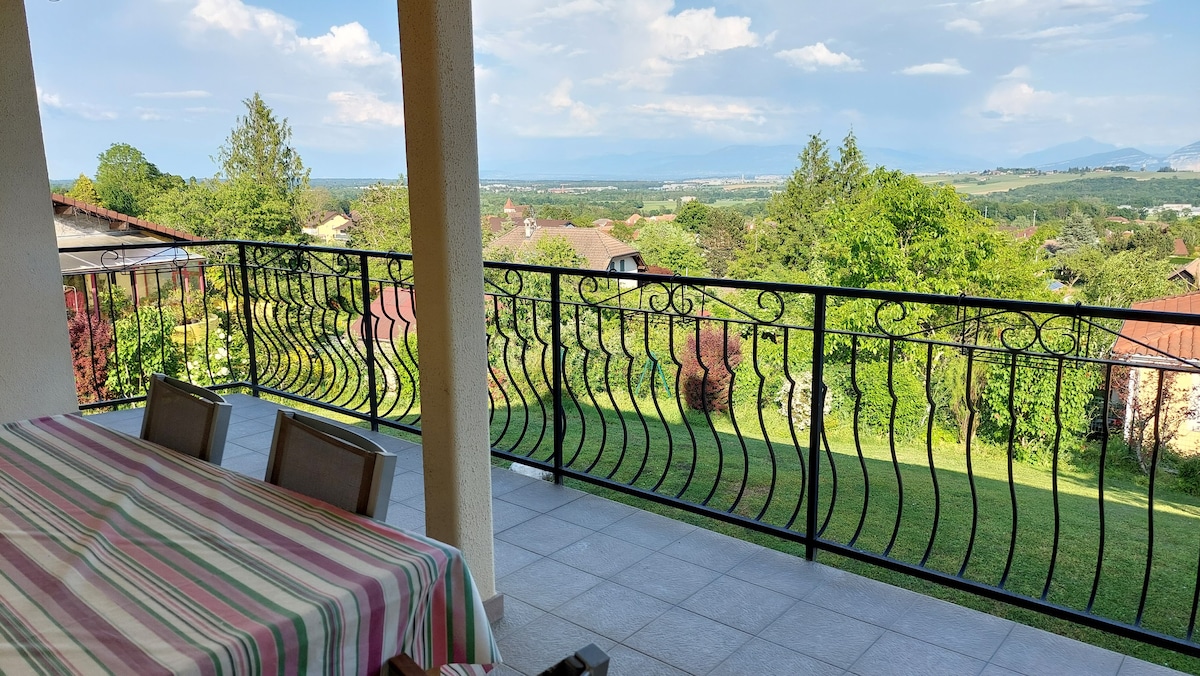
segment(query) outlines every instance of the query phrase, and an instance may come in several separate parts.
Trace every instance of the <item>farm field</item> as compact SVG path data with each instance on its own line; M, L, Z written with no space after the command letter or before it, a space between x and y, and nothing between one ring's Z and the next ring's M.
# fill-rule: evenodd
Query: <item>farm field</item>
M981 176L977 174L956 174L925 176L919 177L926 185L937 185L946 184L953 185L959 192L970 195L982 195L1031 186L1061 183L1091 178L1119 177L1141 180L1200 179L1200 172L1134 172L1089 172L1085 174L1070 174L1064 173L1033 176L1013 175L997 175Z

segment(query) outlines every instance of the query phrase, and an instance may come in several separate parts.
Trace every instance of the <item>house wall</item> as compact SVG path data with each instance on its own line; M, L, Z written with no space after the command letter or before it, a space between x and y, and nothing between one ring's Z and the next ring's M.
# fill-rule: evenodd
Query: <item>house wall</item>
M1160 437L1166 438L1172 451L1184 456L1200 455L1200 374L1178 373L1165 378L1161 419L1170 429L1171 434L1160 428ZM1151 368L1132 368L1130 377L1136 384L1130 387L1128 391L1137 393L1136 401L1125 401L1125 433L1127 440L1136 432L1136 422L1143 421L1145 443L1153 443L1153 415L1158 394L1159 370Z
M0 2L0 148L4 148L5 160L0 166L0 265L0 379L0 422L78 410L51 204L48 192L49 183L24 6L24 2Z

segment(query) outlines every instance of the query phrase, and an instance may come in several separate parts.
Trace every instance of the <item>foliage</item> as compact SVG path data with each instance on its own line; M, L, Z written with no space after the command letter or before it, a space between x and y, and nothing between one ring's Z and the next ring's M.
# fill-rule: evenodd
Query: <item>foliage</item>
M1094 245L1097 240L1097 232L1090 219L1081 212L1077 210L1071 213L1063 223L1061 231L1058 237L1058 253L1062 255L1070 255L1085 247Z
M794 382L785 380L777 392L775 400L779 407L779 412L786 420L790 421L795 431L802 431L808 429L812 423L812 402L813 392L811 371L805 371L798 374L793 378ZM823 414L827 417L831 410L831 400L830 396L825 396L823 403Z
M179 228L209 239L240 239L279 242L297 242L301 240L300 226L289 200L271 187L244 179L221 181L213 179L194 182L163 193L153 204L146 217L161 224Z
M353 208L358 212L359 220L350 230L350 245L355 248L382 251L411 252L411 227L408 189L401 182L397 184L377 183L367 188L353 204Z
M148 161L142 152L128 144L118 143L111 146L97 157L99 161L94 187L102 206L130 216L141 217L160 191L183 183L179 177L164 174L153 164Z
M1167 279L1172 270L1171 264L1143 250L1128 250L1109 256L1099 256L1094 259L1093 267L1081 273L1084 284L1080 298L1087 304L1111 307L1129 307L1133 302L1171 295L1177 291L1176 285Z
M648 265L668 268L674 273L687 276L705 276L709 274L708 264L696 243L696 236L689 233L676 223L664 222L653 222L644 226L641 230L635 244Z
M586 264L586 260L579 255L565 237L559 236L543 236L535 243L533 248L525 253L523 262L535 265L568 268L581 268Z
M1124 406L1124 440L1136 459L1141 470L1148 475L1155 451L1171 449L1184 421L1196 414L1192 402L1177 394L1178 372L1152 368L1118 367L1113 370L1113 399Z
M887 361L865 361L858 363L854 374L860 395L855 395L855 385L847 368L830 373L830 380L837 385L842 396L854 405L857 399L859 425L882 435L893 430L897 438L907 438L919 431L925 419L927 405L923 384L914 367L909 361L893 360L890 372Z
M742 360L740 336L711 327L699 329L699 341L696 333L689 333L685 351L681 358L680 377L680 386L688 406L696 411L721 412L728 410L734 370Z
M679 209L675 223L680 227L692 233L698 233L708 225L710 208L697 200L693 200L686 203Z
M81 173L65 196L92 205L100 205L102 201L96 189L94 184L86 175Z
M246 114L238 119L235 127L218 151L217 158L225 178L231 181L247 180L252 183L270 188L294 205L299 192L308 188L310 172L304 165L299 155L291 145L291 129L286 118L278 119L256 91L251 98L243 101L247 110Z
M993 364L987 369L982 396L979 436L996 444L1007 445L1011 433L1014 445L1013 452L1015 458L1037 462L1053 457L1055 439L1060 421L1062 426L1061 442L1081 437L1087 432L1089 405L1101 378L1095 368L1051 358L1026 355L1012 355L1016 365L1014 374L1011 364Z
M740 212L727 208L714 208L708 211L707 219L701 228L699 242L705 254L711 274L716 277L725 277L731 262L743 245L745 238L745 218Z
M72 313L68 319L68 326L76 388L80 403L86 403L105 400L110 397L107 388L108 360L113 348L112 325L96 312L77 311Z
M110 366L105 386L111 396L118 398L138 395L146 392L150 376L157 372L176 377L182 365L181 348L171 339L176 320L168 309L156 307L152 304L143 304L134 312L118 320L115 325L115 339L117 359Z
M1177 461L1176 466L1177 473L1176 478L1176 487L1189 494L1195 496L1200 496L1200 456L1192 456Z

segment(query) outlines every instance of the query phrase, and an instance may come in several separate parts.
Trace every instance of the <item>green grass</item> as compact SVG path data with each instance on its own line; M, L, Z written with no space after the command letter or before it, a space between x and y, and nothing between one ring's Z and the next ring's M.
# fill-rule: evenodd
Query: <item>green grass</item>
M922 437L896 443L894 464L888 439L875 437L861 439L861 460L849 429L830 429L831 453L821 455L818 521L829 520L823 538L848 544L865 509L866 517L854 546L881 554L896 533L890 556L917 565L930 548L925 567L956 575L964 560L973 523L978 530L964 577L994 585L1002 577L1012 536L1007 457L1002 451L973 444L971 457L978 509L973 510L964 445L935 442L932 453L936 470L930 473L930 452ZM780 417L772 411L733 418L689 412L683 415L659 392L665 414L660 421L648 396L636 401L649 418L645 429L628 395L598 393L596 402L568 403L565 460L569 467L728 512L785 527L795 514L793 530L802 531L806 514L797 508L802 487L800 458ZM1200 500L1168 489L1166 480L1156 487L1153 564L1143 627L1176 636L1185 635L1195 582ZM1106 546L1094 612L1121 622L1135 621L1147 554L1147 481L1139 475L1111 470L1105 486ZM1094 470L1060 466L1057 490L1060 524L1057 564L1045 597L1051 602L1078 609L1085 609L1095 574L1099 533L1098 476ZM1054 539L1054 485L1050 469L1013 463L1018 522L1013 561L1005 588L1039 598L1045 586ZM819 561L1178 669L1200 673L1200 661L986 599L822 552ZM548 460L552 446L548 432L540 438L542 414L532 399L524 406L518 400L492 418L494 440L523 454ZM796 554L802 554L801 546L577 481L577 487ZM837 498L831 503L834 469L837 475ZM863 478L863 465L870 483L869 492ZM896 530L898 507L903 513Z

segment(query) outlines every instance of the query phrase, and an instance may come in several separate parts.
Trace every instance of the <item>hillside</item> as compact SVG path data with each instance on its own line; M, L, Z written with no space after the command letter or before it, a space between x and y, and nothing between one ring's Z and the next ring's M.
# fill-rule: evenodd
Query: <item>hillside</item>
M1141 180L1129 177L1117 176L1094 177L1054 183L1043 183L1018 187L1002 192L989 192L987 198L1000 201L1051 201L1092 198L1096 198L1108 204L1116 205L1127 204L1139 209L1169 203L1183 203L1200 204L1200 177L1190 174L1185 178L1173 173L1156 174L1156 177L1166 177L1155 180Z

